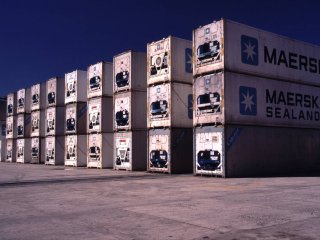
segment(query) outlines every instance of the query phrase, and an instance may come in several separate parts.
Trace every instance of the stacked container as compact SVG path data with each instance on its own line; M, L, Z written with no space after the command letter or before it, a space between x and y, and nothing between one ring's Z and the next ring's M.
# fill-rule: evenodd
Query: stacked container
M46 82L36 84L31 87L31 144L30 148L31 150L31 162L29 163L34 163L39 164L44 163L45 159L45 128L46 118L45 114L46 104Z
M148 44L147 51L147 81L148 85L147 96L147 122L148 130L148 157L147 170L153 172L180 173L192 172L192 73L192 56L191 41L189 41L169 36L169 37L159 41Z
M65 124L65 132L66 136L65 140L64 163L67 166L86 166L86 144L87 138L86 131L87 97L86 88L87 80L87 75L86 71L81 71L77 70L70 73L65 74L65 105L66 103L65 112L65 117L66 115Z
M7 99L5 98L0 98L0 162L4 162L6 158L5 156L6 154L6 127L7 103Z
M113 84L114 98L113 113L114 147L113 168L119 170L146 170L147 142L147 122L145 117L146 113L147 93L146 63L147 61L145 53L129 51L114 57L113 68Z
M64 133L65 119L65 111L64 84L65 86L64 78L55 77L50 79L46 83L46 94L47 98L46 100L46 104L45 119L46 117L45 126L45 159L44 163L48 165L64 165L64 153L65 137Z
M113 164L113 136L112 113L113 98L112 97L113 93L112 86L112 63L104 62L99 62L99 63L89 66L87 72L87 96L88 100L87 121L87 167L92 168L112 168Z
M17 115L16 112L17 107L16 100L16 93L11 93L7 95L6 125L6 148L5 161L8 162L15 162L16 160L15 143L16 145L16 130L15 132Z
M311 45L230 21L224 19L193 30L193 39L194 107L194 173L201 175L213 175L227 177L236 177L293 174L304 174L320 171L319 158L320 130L320 102L319 98L320 86L319 78L320 70L320 47Z

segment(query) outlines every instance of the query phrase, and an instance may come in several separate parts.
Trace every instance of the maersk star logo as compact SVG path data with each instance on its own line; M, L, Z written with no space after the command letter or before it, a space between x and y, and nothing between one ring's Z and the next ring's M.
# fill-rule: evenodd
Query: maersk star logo
M251 65L258 65L259 56L258 51L258 40L255 38L244 35L242 35L241 38L241 58L243 63Z
M192 73L192 49L190 48L186 48L185 51L185 71L188 73Z
M239 89L239 104L240 113L241 115L245 115L256 116L257 114L257 93L255 88L250 87L240 86Z

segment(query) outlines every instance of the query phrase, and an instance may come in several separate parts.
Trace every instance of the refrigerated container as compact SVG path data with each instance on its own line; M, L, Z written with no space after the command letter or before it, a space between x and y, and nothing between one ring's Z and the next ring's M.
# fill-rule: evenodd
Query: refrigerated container
M12 139L17 137L17 132L18 131L14 130L16 126L17 117L15 116L8 116L6 122L6 139Z
M16 114L17 107L16 98L17 100L16 96L16 93L11 93L7 95L7 116L11 116Z
M7 97L0 97L0 121L6 121L7 113Z
M31 137L45 137L45 125L46 119L45 110L37 110L31 112Z
M113 61L113 89L114 93L121 91L131 90L138 91L146 91L147 86L146 67L147 62L146 53L130 51L128 51L114 56Z
M6 157L5 161L8 162L16 162L16 140L12 139L7 139L6 142Z
M0 140L0 162L4 162L6 158L6 141L4 140Z
M45 132L46 136L55 135L59 136L60 135L64 135L64 131L65 123L64 125L65 119L65 107L52 107L46 109L46 113Z
M65 104L73 103L78 102L86 102L87 100L87 94L86 90L87 80L87 73L88 72L84 71L77 70L72 72L65 74Z
M87 144L87 167L90 168L112 168L113 166L113 150L114 152L113 145L114 147L113 140L113 133L100 133L98 134L89 134L87 135L88 139Z
M112 132L113 130L113 105L113 98L107 97L104 97L100 98L91 99L88 101L87 122L87 132L89 133L100 132Z
M147 46L147 81L148 85L169 81L172 82L180 82L190 84L192 84L192 42L188 40L178 38L171 36L163 39L155 42L149 43Z
M31 89L31 111L42 110L46 108L46 82L42 82L44 83L39 83L32 86Z
M31 105L31 89L29 88L26 88L18 90L17 95L17 114L26 113L30 113Z
M0 140L5 140L6 138L6 120L2 121L1 119L0 124Z
M113 116L114 120L114 131L123 130L139 130L147 128L146 111L147 97L147 92L133 91L127 91L129 92L124 92L114 95L114 112Z
M74 103L66 105L66 114L65 129L65 133L68 134L86 134L87 130L87 122L86 124L87 118L87 103Z
M49 136L45 138L45 164L48 165L64 165L64 152L65 136Z
M195 76L207 74L214 71L223 69L246 74L303 83L320 85L319 77L320 71L320 47L292 39L235 22L225 19L202 26L193 31L193 73Z
M113 64L108 62L100 62L95 64L88 67L87 74L87 98L100 97L106 96L109 97L113 95L113 86L112 88L113 82L112 72L113 70Z
M152 129L148 131L148 155L147 170L150 172L179 173L191 173L193 168L192 152L192 148L193 128L174 128L172 129Z
M46 97L47 95L46 105L47 109L49 107L58 106L62 106L65 104L64 93L64 78L59 77L55 77L50 79L46 82Z
M43 164L45 161L46 153L45 142L45 138L33 137L35 138L31 138L31 159L30 163L39 164Z
M113 168L118 170L119 169L134 171L139 170L146 170L147 166L147 130L143 130L139 131L115 132L114 135L114 155L113 153L114 159Z
M26 138L30 137L31 129L31 115L29 114L20 114L16 116L18 117L17 118L16 133L17 138Z
M190 85L178 83L166 83L164 84L156 85L148 87L147 108L147 124L148 128L161 127L192 127L193 110L192 109L192 86Z
M87 165L87 135L69 135L65 137L65 142L64 161L64 165L67 166L82 167Z
M24 138L20 139L17 139L16 142L16 162L21 163L30 163L31 161L31 150L30 152L31 146L31 139L29 138Z

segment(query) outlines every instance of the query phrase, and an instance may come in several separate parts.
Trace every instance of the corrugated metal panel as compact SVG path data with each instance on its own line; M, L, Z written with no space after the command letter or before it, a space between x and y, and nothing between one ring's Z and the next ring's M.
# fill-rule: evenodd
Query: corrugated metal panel
M77 70L72 72L65 74L65 104L77 102L83 102L87 101L87 94L86 90L87 82L87 73L88 72L84 71Z
M63 165L64 163L64 150L65 136L49 136L45 138L45 145L46 143L45 150L45 164L50 165Z
M31 112L31 137L44 137L45 135L45 126L46 118L45 111L43 110L39 110Z
M67 166L73 166L78 167L87 165L87 153L86 155L87 147L87 135L67 135L65 139L65 145L64 164Z
M29 138L25 138L21 139L17 139L16 159L16 162L21 163L30 163L31 159L31 150L30 152L31 146L31 139Z
M64 78L57 77L49 79L46 83L46 94L47 98L46 103L46 107L60 106L64 106L65 101L64 96Z
M7 139L6 142L6 157L5 161L8 162L16 162L16 140L11 139Z
M45 161L46 153L46 149L45 138L41 138L35 137L36 138L31 138L31 159L30 163L41 164L43 164Z
M113 166L113 133L101 133L97 134L88 134L87 151L87 167L90 168L112 168Z
M47 98L46 97L46 82L42 83L36 84L31 87L31 111L40 110L41 110L45 109L46 105Z
M51 107L46 109L46 115L45 132L46 136L58 135L64 135L64 130L65 124L64 126L65 118L65 107Z
M113 99L109 97L104 97L100 98L91 99L88 101L87 122L87 131L88 133L107 132L113 132L113 116L112 112Z
M68 134L86 134L87 132L87 103L72 103L74 104L70 104L66 105L66 114L65 129L65 133Z
M16 100L16 93L11 93L7 95L7 116L11 116L15 114L16 112L17 107Z

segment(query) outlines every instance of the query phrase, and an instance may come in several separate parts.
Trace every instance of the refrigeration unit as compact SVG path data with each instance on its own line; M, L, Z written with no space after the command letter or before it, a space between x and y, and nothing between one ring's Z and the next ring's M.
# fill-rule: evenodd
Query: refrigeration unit
M108 62L100 62L95 64L88 67L87 72L87 98L100 97L106 96L110 98L113 94L113 76L112 78L113 72L112 74L113 68L113 64Z
M64 165L67 166L82 167L87 165L87 135L69 135L65 137L65 144L64 161Z
M65 104L73 103L78 102L86 102L87 100L86 86L87 84L87 73L88 72L84 71L77 70L72 72L65 74Z
M20 114L17 116L17 120L16 133L17 138L26 138L30 137L31 129L31 115L29 114Z
M17 114L26 113L30 113L31 103L30 104L31 93L30 88L23 88L25 89L20 89L17 93Z
M66 109L65 133L68 134L86 134L87 130L87 126L86 122L87 118L87 103L74 103L66 105L65 111Z
M113 98L108 97L104 97L100 98L91 99L88 101L87 122L87 133L104 132L112 132L113 130L113 123L112 125L113 120L112 113Z
M44 137L45 135L45 125L46 119L45 110L37 110L31 112L31 137Z
M11 116L16 114L17 105L16 101L17 97L16 98L16 93L11 93L7 95L7 116Z
M23 138L21 139L17 139L16 142L16 162L21 163L30 163L31 159L31 150L30 152L31 146L31 139L29 138Z
M113 145L114 147L113 140L113 133L100 133L98 134L89 134L87 135L88 139L87 144L87 167L90 168L112 168L113 166L113 150L114 152Z
M46 136L55 135L64 135L64 129L65 111L65 107L52 107L46 109L46 115L45 132Z
M64 152L65 136L49 136L45 138L45 164L48 165L64 165Z
M39 83L32 86L31 89L31 111L42 110L46 108L46 82L42 82L44 83Z
M47 98L46 103L46 107L60 106L64 106L65 102L64 97L64 88L65 84L64 82L64 78L56 77L49 79L46 83L46 94Z
M7 139L6 142L6 156L5 161L8 162L16 162L16 140L12 139Z
M30 163L39 164L43 164L45 161L45 157L46 153L45 148L45 138L33 137L35 138L31 138L31 159Z

